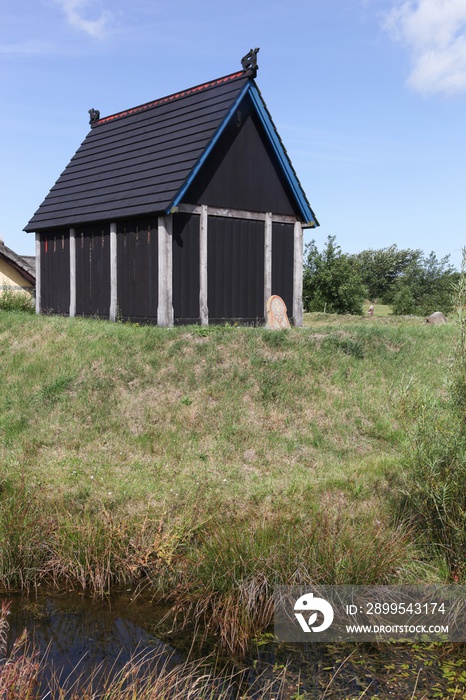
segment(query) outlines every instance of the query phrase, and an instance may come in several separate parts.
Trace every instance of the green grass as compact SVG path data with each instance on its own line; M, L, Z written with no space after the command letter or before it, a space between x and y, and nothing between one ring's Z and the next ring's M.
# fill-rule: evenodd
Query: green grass
M392 310L391 306L384 304L379 303L375 303L374 308L373 317L376 318L384 317L388 316L392 314ZM367 317L371 303L370 301L366 301L363 306L363 312Z
M225 639L234 636L240 649L271 620L266 606L254 619L239 619L236 610L259 587L291 582L364 583L439 580L444 574L406 525L394 521L392 499L402 486L401 463L408 437L401 407L412 387L421 387L432 396L442 397L457 330L453 324L431 328L418 319L388 316L339 317L322 314L306 314L304 328L283 332L227 327L162 329L90 320L43 317L0 311L0 459L3 467L0 488L0 580L4 588L27 586L39 579L103 594L116 587L149 580L156 591L211 617ZM11 515L16 510L24 515L14 526ZM325 532L323 547L315 533Z
M111 324L95 321L19 317L7 324L0 318L0 345L2 381L1 412L1 456L12 478L23 474L29 484L40 486L53 497L96 498L114 505L146 506L148 492L159 506L167 502L172 507L196 494L196 501L234 498L236 503L261 502L278 493L284 498L294 493L296 479L301 487L325 491L336 479L350 485L354 468L368 484L381 476L363 468L364 461L386 463L404 441L397 416L397 399L414 374L426 388L438 393L441 389L454 328L436 329L400 323L382 326L367 322L333 321L281 335L255 329L214 329L201 336L196 329L163 330Z

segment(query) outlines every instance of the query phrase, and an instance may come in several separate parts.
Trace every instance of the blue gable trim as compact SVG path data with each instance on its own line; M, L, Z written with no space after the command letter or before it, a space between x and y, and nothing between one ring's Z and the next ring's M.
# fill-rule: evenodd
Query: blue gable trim
M210 154L229 121L236 112L244 97L249 94L275 154L283 171L287 181L298 204L303 221L310 226L319 226L317 220L309 204L288 157L265 105L256 86L253 82L248 82L243 89L231 108L198 162L166 211L167 214L182 201L185 194Z
M268 111L256 86L252 83L249 87L249 93L271 144L293 193L300 208L304 222L312 226L319 225L303 191L288 157Z

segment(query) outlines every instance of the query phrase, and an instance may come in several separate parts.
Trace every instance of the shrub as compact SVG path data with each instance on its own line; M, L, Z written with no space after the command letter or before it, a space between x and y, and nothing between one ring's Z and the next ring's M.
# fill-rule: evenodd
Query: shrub
M322 253L319 252L314 240L307 246L304 266L303 289L303 303L306 311L361 315L363 304L366 294L366 290L360 278L359 273L347 255L343 254L340 247L335 243L335 237L329 236Z
M29 313L35 313L35 306L34 299L28 292L22 291L14 291L10 286L5 285L0 295L0 310L9 311L19 311Z

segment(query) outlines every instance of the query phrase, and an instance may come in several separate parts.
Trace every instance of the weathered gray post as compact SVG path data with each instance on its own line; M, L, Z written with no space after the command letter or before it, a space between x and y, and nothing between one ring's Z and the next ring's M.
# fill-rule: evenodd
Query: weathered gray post
M300 222L296 221L294 225L294 263L293 286L293 317L295 326L302 326L303 320L303 230Z
M35 300L36 310L36 314L41 314L41 253L40 234L36 232L35 237L36 265L36 281L35 292L36 296Z
M75 229L70 227L69 235L70 257L70 296L69 317L75 317L76 313L76 244Z
M109 317L111 321L115 322L117 318L117 302L118 304L117 295L117 223L111 223L110 226L110 302Z

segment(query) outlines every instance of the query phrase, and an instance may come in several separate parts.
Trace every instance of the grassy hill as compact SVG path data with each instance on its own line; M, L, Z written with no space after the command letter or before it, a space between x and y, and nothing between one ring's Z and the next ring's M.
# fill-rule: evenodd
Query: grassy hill
M438 580L445 576L441 566L428 557L397 509L410 414L410 396L425 393L441 399L458 330L453 323L442 327L425 326L420 319L330 317L323 314L306 315L304 328L283 332L230 327L160 329L92 320L34 316L0 311L0 543L0 582L5 590L39 583L81 588L100 595L120 586L148 582L157 593L206 616L230 650L244 650L251 636L270 624L272 587L279 583L379 583Z

